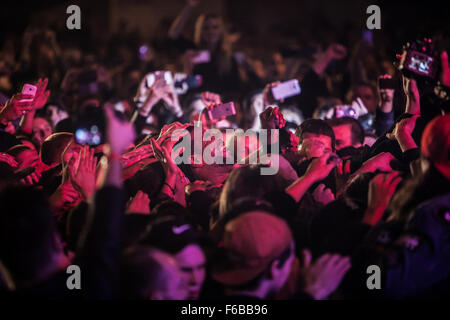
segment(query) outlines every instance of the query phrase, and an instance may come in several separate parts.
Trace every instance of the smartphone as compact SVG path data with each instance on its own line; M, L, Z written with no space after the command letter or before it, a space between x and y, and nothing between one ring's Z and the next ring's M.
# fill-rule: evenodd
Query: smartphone
M208 116L210 120L217 119L219 119L223 117L227 117L236 114L236 112L235 107L233 102L228 102L228 103L217 105L213 108L209 110L208 111Z
M301 93L301 88L297 79L292 79L287 81L283 82L276 86L272 87L272 94L275 100L280 100L297 95Z
M395 89L396 85L396 83L394 79L384 78L379 78L378 81L379 89Z
M20 101L31 101L33 100L37 90L37 87L33 85L29 84L25 84L22 90L22 94L25 94L33 96L32 98L27 99L23 99Z
M210 52L207 50L201 50L203 51L199 51L199 53L193 58L192 62L195 64L207 63L210 62L211 58Z
M156 71L153 73L151 73L146 76L146 84L147 88L151 88L156 81L162 79L164 80L166 84L170 85L173 83L173 79L172 75L170 71Z

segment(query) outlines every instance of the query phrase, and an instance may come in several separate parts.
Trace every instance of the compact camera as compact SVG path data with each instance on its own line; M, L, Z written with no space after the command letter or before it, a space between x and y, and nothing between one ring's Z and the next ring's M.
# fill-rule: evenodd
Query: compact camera
M424 40L419 40L407 44L404 48L400 61L399 68L405 77L412 78L416 80L435 83L438 79L440 64L439 51L434 42L430 39L425 38Z

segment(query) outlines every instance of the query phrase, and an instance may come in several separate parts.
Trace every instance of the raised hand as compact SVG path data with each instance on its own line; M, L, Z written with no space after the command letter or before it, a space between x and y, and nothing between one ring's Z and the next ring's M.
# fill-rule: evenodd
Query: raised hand
M20 180L20 182L26 185L28 185L30 186L38 183L42 175L39 171L35 171L28 175L24 178Z
M278 107L268 107L259 115L261 123L261 127L264 129L280 129L284 127L286 123L286 122L283 116Z
M33 100L27 100L29 99L33 99L33 96L20 93L16 93L12 98L8 100L6 104L0 111L0 122L5 125L10 121L13 121L19 118L23 115L32 110L33 110Z
M166 84L164 79L157 79L153 85L148 89L146 98L140 109L140 113L144 116L146 116L149 114L155 104L156 105L167 93L167 84ZM143 83L145 84L145 80Z
M386 136L389 139L393 140L397 140L403 152L410 149L416 148L417 146L414 140L411 135L415 127L416 121L420 116L419 114L416 114L411 117L405 118L398 122L391 133L387 133Z
M19 165L18 164L13 156L10 155L5 153L0 153L0 162L4 162L8 164L10 166L14 168L15 168Z
M140 190L136 193L136 194L129 202L127 206L127 213L129 213L150 214L150 200L147 194Z
M50 90L46 90L48 84L48 80L47 78L43 79L45 80L39 79L37 84L36 85L37 88L35 96L32 102L33 109L36 110L41 109L45 105L50 94Z
M347 50L346 47L340 44L331 44L327 49L325 52L325 55L330 59L340 60L344 58L347 54Z
M171 152L172 154L172 150L173 149L168 146L162 146L153 138L152 137L151 141L153 152L155 156L161 163L167 176L176 175L180 169L178 167L172 157Z
M80 195L79 193L73 186L70 182L66 182L61 184L51 196L50 195L49 201L52 207L57 210L63 208L68 205L71 204L75 203L79 198L80 200Z
M179 102L178 96L173 86L171 85L165 84L163 88L164 90L164 95L162 96L162 100L164 101L167 108L167 109L177 117L182 117L183 113L181 106Z
M155 156L161 163L165 172L166 178L162 191L184 206L186 205L185 194L185 187L189 182L189 181L178 167L175 162L172 158L172 148L167 146L163 146L159 145L155 139L151 139L153 149ZM181 148L179 151L182 152Z
M159 145L163 145L170 149L171 150L176 143L184 136L188 134L188 130L184 130L190 125L188 124L182 124L178 122L175 122L168 125L164 125L160 132L160 134L156 140Z
M319 184L313 193L313 197L315 201L320 203L324 205L326 205L331 202L335 200L335 197L331 190L332 189L326 188L327 187L323 184Z
M209 105L214 103L217 104L221 104L222 102L220 96L220 95L210 92L206 91L201 93L201 97L202 101L205 105Z
M94 194L96 186L96 174L97 160L94 155L94 149L89 149L89 146L84 146L80 152L80 156L78 157L78 161L73 158L70 159L68 169L69 167L70 180L75 189L80 192L84 199L88 199Z
M336 154L332 153L324 153L321 157L313 159L309 165L305 173L305 176L309 176L315 181L319 181L325 179L330 173L336 165L340 162L340 158Z
M398 172L393 172L386 174L379 174L372 179L369 184L368 199L368 206L364 215L362 222L371 225L375 225L381 218L383 214L388 206L390 201L396 190L397 186L402 180Z
M405 112L411 114L419 114L421 113L420 108L420 96L416 81L414 79L410 79L405 77L403 77L403 87L405 94L407 98L406 108Z
M111 153L118 155L122 154L133 142L135 138L135 131L132 124L128 122L121 121L115 117L113 108L110 106L105 106L104 110L107 120L106 139L109 145Z
M152 146L149 144L142 144L134 149L123 154L121 158L121 162L123 167L127 167L132 165L144 159L152 158L154 156Z
M275 81L277 82L274 82L267 84L263 90L263 96L264 106L276 103L276 101L272 93L272 87L274 87L280 84L280 81ZM283 100L280 101L283 102Z
M303 283L303 290L317 300L326 299L330 294L336 290L345 275L351 269L351 262L349 257L343 257L337 254L325 254L320 257L312 264L312 256L309 250L303 250L303 264L300 270L300 278Z

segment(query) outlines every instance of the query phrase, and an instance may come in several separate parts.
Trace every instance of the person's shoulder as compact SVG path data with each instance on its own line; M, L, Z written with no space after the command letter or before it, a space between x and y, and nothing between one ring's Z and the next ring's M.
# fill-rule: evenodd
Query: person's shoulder
M446 193L448 194L441 195L433 198L421 204L417 209L418 211L429 210L434 210L444 208L450 209L450 193Z
M429 236L437 239L446 234L447 234L450 229L450 193L433 198L419 205L416 209L410 221L408 222L407 229L412 230L416 230Z

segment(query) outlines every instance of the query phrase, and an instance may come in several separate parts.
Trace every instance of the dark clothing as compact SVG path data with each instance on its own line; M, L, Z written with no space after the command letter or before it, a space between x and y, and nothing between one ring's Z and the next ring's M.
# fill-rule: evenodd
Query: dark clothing
M374 122L373 127L377 136L380 136L386 132L394 123L394 113L393 109L390 113L386 113L377 108L376 113L375 121Z
M331 202L314 215L311 221L308 234L308 246L315 257L321 256L326 253L338 253L342 255L351 255L364 238L367 233L370 229L370 226L361 223L364 211L358 208L353 209L348 205L342 196L338 200Z
M301 94L298 96L297 101L299 107L305 119L312 118L313 114L315 110L318 105L318 97L322 96L325 97L329 95L329 92L326 83L325 79L319 77L315 71L311 69L310 71L306 73L300 83L302 90Z
M225 73L221 74L219 71L219 58L217 53L211 53L211 62L198 64L194 68L193 73L197 75L201 75L203 84L200 91L208 91L220 94L224 94L225 96L233 96L233 93L240 89L240 81L237 64L234 58L230 57L231 61L231 67L229 71ZM230 97L226 98L230 100Z
M119 297L119 270L121 251L121 232L125 202L123 191L115 187L106 186L97 192L95 198L95 210L88 215L88 225L84 232L81 248L72 264L79 266L81 271L81 290L68 290L66 282L70 274L60 270L47 280L32 287L19 290L13 293L7 293L6 298L29 297L36 297L47 299L81 298L86 299L113 299Z
M422 297L427 293L432 294L439 298L450 297L450 287L448 286L450 273L450 193L430 200L417 207L408 223L404 225L395 222L383 223L377 226L369 233L362 247L353 258L353 289L360 287L360 294L393 299ZM382 281L381 290L369 290L363 287L368 276L365 272L368 265L376 265L380 267L382 275Z

